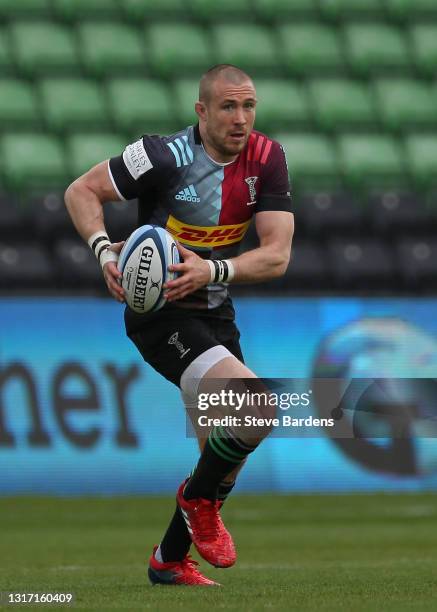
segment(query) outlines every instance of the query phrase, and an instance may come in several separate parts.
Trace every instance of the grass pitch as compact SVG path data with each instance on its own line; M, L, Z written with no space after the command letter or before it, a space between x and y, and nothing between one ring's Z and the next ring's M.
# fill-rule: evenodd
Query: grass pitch
M225 521L234 535L239 556L236 567L218 571L202 561L201 567L205 574L222 583L223 588L151 587L147 580L144 562L154 543L158 543L173 508L173 498L61 499L25 497L21 498L0 498L0 591L53 592L74 592L76 597L75 610L185 610L190 611L217 610L344 611L359 610L388 612L437 610L437 512L436 495L421 495L299 496L233 496L223 510Z

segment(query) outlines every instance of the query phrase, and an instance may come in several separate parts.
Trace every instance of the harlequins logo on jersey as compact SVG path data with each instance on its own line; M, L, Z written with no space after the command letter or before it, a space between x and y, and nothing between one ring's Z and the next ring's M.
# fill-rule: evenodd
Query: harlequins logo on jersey
M192 349L190 348L185 348L183 344L179 341L179 332L175 332L168 340L168 344L170 345L174 345L179 352L180 354L180 359L181 359Z
M255 184L258 179L257 175L252 177L249 177L245 179L245 181L248 185L250 198L250 202L247 202L247 207L256 203L256 193Z

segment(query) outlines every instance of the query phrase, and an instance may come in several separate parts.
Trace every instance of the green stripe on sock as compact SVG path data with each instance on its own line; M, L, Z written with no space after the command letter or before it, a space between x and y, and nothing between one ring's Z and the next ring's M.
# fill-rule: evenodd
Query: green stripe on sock
M216 444L214 440L210 437L208 441L212 449L217 455L221 457L221 458L233 463L237 464L242 463L240 459L236 460L229 456L223 453L220 449Z
M222 449L225 452L232 456L241 461L246 457L246 453L239 453L233 449L230 449L225 442L226 438L220 438L213 430L210 434L210 438L213 437L214 441L218 443L218 444Z
M218 426L214 428L216 429L214 430L220 430L220 437L223 438L227 438L233 440L235 444L239 446L245 454L245 456L254 450L257 446L258 445L253 446L247 445L237 438L233 438L226 432L222 426Z

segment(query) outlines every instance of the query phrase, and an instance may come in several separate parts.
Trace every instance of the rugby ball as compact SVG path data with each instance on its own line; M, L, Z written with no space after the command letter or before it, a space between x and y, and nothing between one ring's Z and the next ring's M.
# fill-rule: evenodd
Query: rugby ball
M122 275L121 283L124 290L127 305L135 312L141 314L158 310L165 304L164 291L163 286L166 281L175 279L176 274L168 271L168 265L179 263L179 255L175 241L169 233L161 227L150 225L144 225L134 231L126 241L120 253L118 264L118 268Z

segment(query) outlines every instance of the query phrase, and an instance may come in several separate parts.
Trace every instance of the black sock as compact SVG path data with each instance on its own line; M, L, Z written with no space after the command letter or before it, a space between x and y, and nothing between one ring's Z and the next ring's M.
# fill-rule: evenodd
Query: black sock
M174 514L163 538L160 544L160 550L163 562L176 561L181 561L187 554L190 548L191 542L191 538L186 526L186 524L179 507L177 506Z
M219 485L217 491L217 500L222 501L222 505L232 490L235 485L235 480L231 482L222 481Z
M184 498L188 500L200 497L214 501L217 499L218 488L221 481L234 469L244 461L248 454L255 450L256 446L250 446L235 436L231 430L220 427L214 427L209 436L194 472L188 482L183 493Z

